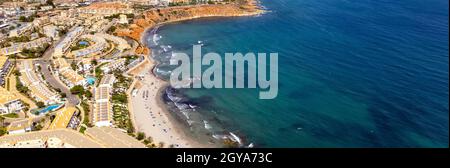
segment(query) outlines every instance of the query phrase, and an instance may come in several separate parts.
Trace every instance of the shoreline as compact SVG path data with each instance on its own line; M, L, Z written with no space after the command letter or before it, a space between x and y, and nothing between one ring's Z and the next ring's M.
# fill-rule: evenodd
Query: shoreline
M176 147L201 147L200 145L186 136L184 134L173 120L168 112L164 108L164 104L161 104L161 95L168 83L158 78L152 73L152 69L155 64L152 60L148 60L150 64L141 70L138 75L144 77L140 80L136 80L136 84L132 89L136 89L138 92L130 97L131 101L130 105L133 109L133 114L135 122L135 126L138 132L144 132L147 137L152 137L153 143L157 144L162 141L167 146L172 144Z
M158 98L156 101L158 105L166 115L167 113L169 122L171 122L177 134L183 139L190 143L190 147L197 148L209 148L218 147L220 146L215 146L211 144L207 144L199 142L198 140L187 134L189 130L186 130L186 127L172 115L168 108L168 107L162 99L163 93L167 88L169 84L166 84L158 90L157 98Z
M157 60L153 59L152 50L147 44L145 39L147 39L149 31L169 23L184 21L202 18L215 17L233 17L254 16L262 14L266 11L260 9L259 1L253 0L249 0L252 5L251 8L256 11L250 12L241 9L243 13L233 14L212 14L196 15L188 17L183 17L165 21L146 26L143 29L139 34L139 46L148 50L147 51L148 59L146 58L150 65L148 65L138 72L139 76L144 72L143 79L144 82L148 80L152 84L157 83L153 89L148 86L144 87L143 99L147 95L151 94L151 101L147 103L134 103L137 102L143 102L138 98L140 97L143 89L136 85L130 90L139 89L137 94L129 99L132 99L130 106L132 106L134 110L130 112L134 119L135 128L140 132L144 132L147 136L151 136L154 140L155 143L159 141L170 144L175 144L180 145L174 147L222 147L215 144L203 144L194 138L188 135L184 125L178 121L172 115L167 106L163 101L163 94L169 84L168 82L161 79L154 73L154 69L159 63ZM167 129L157 129L155 128L162 125L167 126ZM158 111L159 117L155 117L152 111ZM169 8L169 10L181 8L182 9L188 7L177 7L173 8ZM150 110L150 116L144 112ZM201 8L205 6L195 6L195 8ZM137 82L145 86L139 79ZM204 5L208 7L212 5ZM144 104L144 108L142 108L142 104Z

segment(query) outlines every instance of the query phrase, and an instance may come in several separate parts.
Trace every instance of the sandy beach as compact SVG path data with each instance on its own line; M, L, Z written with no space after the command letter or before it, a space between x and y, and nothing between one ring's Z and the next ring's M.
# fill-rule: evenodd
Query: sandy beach
M134 121L138 132L144 132L148 136L152 137L155 144L162 142L164 143L166 147L173 144L176 147L184 148L197 147L206 147L194 141L183 133L180 127L176 123L167 111L163 108L164 104L162 105L160 92L166 87L168 83L156 77L151 71L155 64L152 60L148 60L149 64L146 64L137 75L140 77L137 81L131 96L131 104L133 111Z

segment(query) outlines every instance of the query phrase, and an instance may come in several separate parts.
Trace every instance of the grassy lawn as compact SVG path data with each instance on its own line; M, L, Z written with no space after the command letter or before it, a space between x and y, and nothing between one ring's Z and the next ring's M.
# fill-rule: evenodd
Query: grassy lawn
M2 115L2 116L10 118L17 118L20 116L16 113L10 113L8 114Z

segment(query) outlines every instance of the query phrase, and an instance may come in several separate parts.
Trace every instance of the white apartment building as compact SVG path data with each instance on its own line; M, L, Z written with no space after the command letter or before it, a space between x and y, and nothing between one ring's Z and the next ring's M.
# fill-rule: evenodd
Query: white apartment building
M39 10L43 11L47 11L53 9L53 6L49 5L45 6L41 6L41 9Z
M0 87L0 115L18 112L23 109L23 105L19 98L7 90L2 87Z
M82 34L81 38L91 40L93 43L94 44L86 48L74 51L72 51L72 54L76 57L85 57L97 55L102 53L102 50L106 48L107 47L107 43L105 39L99 36L87 34L83 35Z
M127 15L121 14L119 17L119 23L122 24L128 24L128 22Z
M74 41L83 33L84 29L83 27L75 27L71 32L67 33L66 37L55 47L53 55L58 57L63 55Z
M39 79L37 75L33 69L33 65L31 61L29 60L24 60L19 64L20 72L21 72L20 81L24 85L28 87L31 91L31 96L38 101L42 101L46 104L52 104L58 102L59 102L59 95L52 91L46 86L44 82Z
M25 24L17 28L10 31L9 33L9 37L16 37L22 35L24 33L33 29L33 24L29 23Z
M43 33L48 37L53 39L54 41L58 36L58 34L57 27L53 25L46 25L48 26L44 26L43 29Z
M86 22L84 22L88 25L91 25L91 27L90 31L94 31L97 32L102 30L104 26L108 24L109 22L109 20L105 19L100 19L96 20L90 21L95 23L90 24Z
M92 118L94 125L98 127L111 126L113 122L113 117L112 104L111 106L110 100L112 89L113 83L115 82L116 78L111 74L106 74L102 79L98 87L94 88L95 96L95 101Z
M98 7L100 8L87 7L83 7L85 8L77 8L77 12L80 14L87 14L102 15L106 15L106 16L123 13L126 14L131 14L133 13L133 9L129 8L104 8Z
M23 134L23 133L31 131L32 123L31 119L22 119L24 120L15 121L10 124L7 128L9 136L10 135L19 134ZM29 143L24 143L27 144Z
M122 59L118 59L113 61L102 67L101 66L101 70L105 72L106 73L112 72L113 71L117 69L122 70L124 70L126 68L125 63L126 59L124 58L120 58Z
M40 17L33 20L33 26L38 27L38 26L42 26L49 23L50 21L49 17L47 16L42 16L44 17Z
M62 81L70 88L77 85L86 86L87 84L87 82L85 78L72 69L65 59L61 58L59 58L53 61L56 67L57 71L56 71Z
M12 66L12 64L9 60L9 58L5 56L1 56L1 53L0 56L0 86L4 85L5 83L5 77L10 70Z
M119 49L117 50L122 51L126 49L130 49L131 47L128 43L127 41L122 38L108 34L104 33L99 33L95 34L95 35L103 38L107 40L111 41L116 44L116 49Z
M14 54L22 52L23 49L31 49L43 46L43 44L47 44L51 42L51 39L46 37L43 37L29 42L21 43L17 43L13 44L9 47L1 48L0 51L0 55L5 55L5 56Z

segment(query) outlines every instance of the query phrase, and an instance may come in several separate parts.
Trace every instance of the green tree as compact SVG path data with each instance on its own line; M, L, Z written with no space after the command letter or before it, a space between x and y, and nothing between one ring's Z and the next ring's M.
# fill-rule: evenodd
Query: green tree
M77 70L77 65L74 60L71 64L71 68L75 71Z
M38 123L34 125L33 130L36 131L42 130L43 126L39 123Z
M143 140L145 137L145 133L141 132L138 132L137 135L136 139L139 140Z
M66 98L67 97L66 93L62 92L60 94L61 98Z
M26 94L27 94L29 90L28 87L24 86L20 81L19 77L17 75L16 78L16 89L20 92Z
M80 105L83 109L84 113L83 122L83 124L87 125L88 127L92 127L92 125L89 120L90 107L88 103L84 101L81 101Z
M53 2L53 0L47 0L46 3L47 5L51 5L54 9L55 6Z
M127 95L123 93L119 94L116 94L112 95L112 99L113 101L117 101L121 103L125 103L124 104L128 102L127 97Z
M98 63L96 59L93 59L91 62L92 65L96 66Z
M6 127L1 126L0 129L0 136L2 136L6 134L7 134L7 130Z
M19 19L21 22L25 22L26 21L26 17L24 16L20 16Z
M20 71L16 69L17 70L13 70L15 71L13 72L15 76L20 76L21 75Z
M87 128L83 126L81 126L79 132L84 134L84 133Z
M85 97L89 99L92 98L93 94L88 90L85 90L85 94L84 92Z
M33 15L27 16L29 17L21 16L20 15L19 20L22 22L32 22L36 16L34 13Z
M40 101L35 104L40 108L44 107L45 105L45 103Z
M70 89L70 92L73 94L83 95L84 93L84 87L80 85L77 85L73 87Z
M116 28L115 26L111 26L107 31L107 33L111 34L111 33L115 32Z

